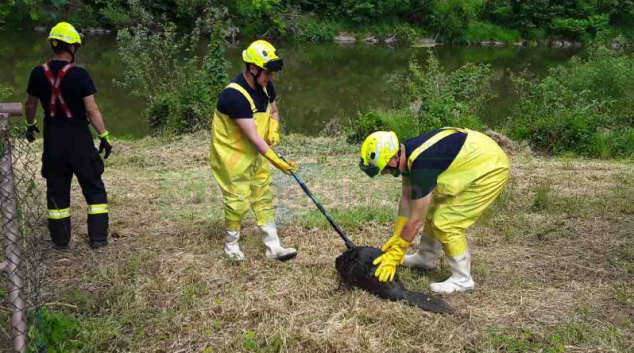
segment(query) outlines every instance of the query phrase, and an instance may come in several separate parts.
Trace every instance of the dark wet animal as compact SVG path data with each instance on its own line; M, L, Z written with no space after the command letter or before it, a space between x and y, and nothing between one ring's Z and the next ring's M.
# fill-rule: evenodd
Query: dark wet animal
M380 282L374 275L377 266L372 264L375 259L382 254L380 249L372 247L354 247L337 257L335 264L342 285L348 287L357 287L374 294L381 298L393 301L404 301L409 305L418 307L426 311L437 313L454 313L453 309L444 301L436 297L418 292L414 292L407 290L399 280L396 274L392 282Z

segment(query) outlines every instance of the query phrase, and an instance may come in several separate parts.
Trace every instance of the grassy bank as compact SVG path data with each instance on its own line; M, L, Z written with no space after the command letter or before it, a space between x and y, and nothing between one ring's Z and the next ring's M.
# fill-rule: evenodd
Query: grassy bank
M397 303L388 303L361 291L339 291L333 260L346 248L289 176L274 172L275 197L283 243L298 248L299 256L290 263L268 262L252 217L244 224L242 246L248 260L234 264L223 255L222 204L207 161L209 137L205 132L170 140L154 138L115 143L115 153L107 162L105 181L109 191L112 240L110 246L98 252L87 249L84 216L75 217L71 252L47 252L46 265L50 275L43 294L55 310L77 318L79 327L71 332L78 348L85 352L423 352L537 352L634 351L634 183L634 163L579 159L543 158L521 148L512 154L512 180L503 195L468 233L477 288L473 295L447 296L446 300L464 314L463 318L434 315ZM337 139L289 136L279 151L299 164L302 176L340 225L358 245L380 246L391 234L399 189L398 180L388 177L369 179L357 170L357 148ZM442 260L442 270L427 277L403 268L398 270L407 288L426 291L430 282L448 277L447 264ZM78 186L73 184L72 214L83 215L86 209Z

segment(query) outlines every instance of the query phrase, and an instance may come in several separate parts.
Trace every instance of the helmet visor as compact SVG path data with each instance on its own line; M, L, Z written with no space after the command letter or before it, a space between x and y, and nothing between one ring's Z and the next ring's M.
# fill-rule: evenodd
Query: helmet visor
M379 168L375 166L369 165L365 165L362 158L361 157L359 164L360 169L367 175L372 178L379 174L380 172Z
M269 61L264 64L264 69L267 71L272 72L276 72L281 71L283 66L283 62L282 58L277 58Z

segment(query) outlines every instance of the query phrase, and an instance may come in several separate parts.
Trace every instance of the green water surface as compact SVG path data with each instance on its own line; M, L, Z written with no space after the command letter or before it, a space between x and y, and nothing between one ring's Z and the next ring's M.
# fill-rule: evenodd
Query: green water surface
M394 89L388 82L394 74L406 72L409 59L415 57L423 63L429 49L362 43L342 45L333 43L298 44L274 43L285 60L284 72L274 78L278 96L278 106L287 131L304 133L310 135L319 133L328 121L337 119L344 124L357 117L357 112L375 108L393 108L402 93ZM96 97L109 130L114 136L140 137L148 134L148 126L141 115L146 103L129 95L127 91L116 86L112 81L121 77L122 69L116 47L116 36L112 35L89 35L77 56L77 64L87 69L93 79L98 90ZM507 68L517 72L526 68L543 75L549 67L563 62L579 53L579 49L526 48L513 46L497 48L440 46L433 49L443 67L450 71L470 62L491 63L496 79L494 88L498 96L489 105L482 119L492 127L499 125L507 117L509 103L512 97L509 91ZM49 59L52 55L44 33L26 32L0 36L0 83L14 87L14 94L7 101L24 101L27 82L32 68ZM227 54L232 64L231 78L243 69L241 57L242 47L248 45L249 40L245 40L235 47L227 47Z

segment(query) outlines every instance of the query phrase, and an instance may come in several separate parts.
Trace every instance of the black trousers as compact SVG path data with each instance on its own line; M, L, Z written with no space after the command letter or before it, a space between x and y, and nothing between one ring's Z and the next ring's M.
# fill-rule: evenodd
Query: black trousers
M101 177L104 171L104 164L95 146L88 126L86 121L80 121L53 123L44 122L44 150L42 160L42 176L46 178L47 188L47 205L49 212L49 219L48 226L52 240L57 245L64 246L69 243L71 236L70 197L71 185L73 174L77 177L89 209L87 220L90 241L107 241L109 219L107 211L107 193ZM99 205L100 212L91 212L91 206Z

